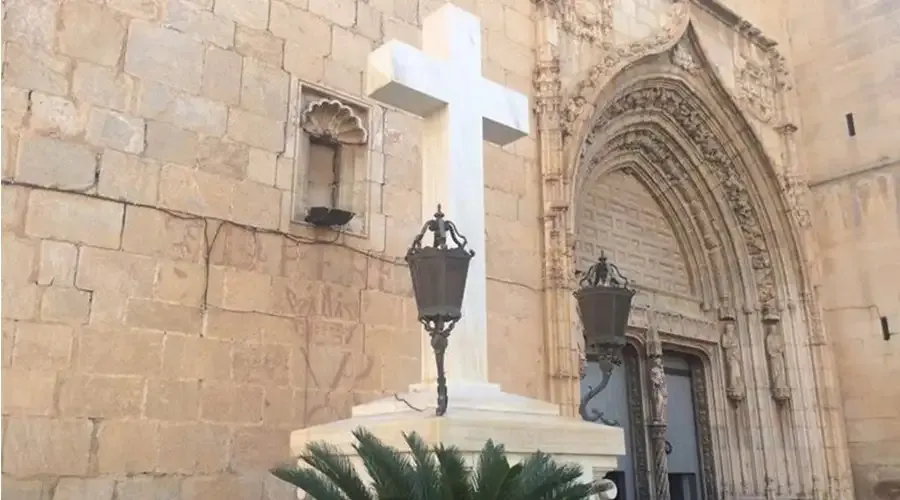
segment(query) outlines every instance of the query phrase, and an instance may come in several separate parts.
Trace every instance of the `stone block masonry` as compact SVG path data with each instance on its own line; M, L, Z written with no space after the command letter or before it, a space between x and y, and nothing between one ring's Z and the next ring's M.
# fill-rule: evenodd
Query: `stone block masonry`
M2 98L2 261L3 498L29 500L189 499L289 500L295 493L265 472L289 456L289 431L346 417L351 406L404 389L420 375L420 334L403 254L419 228L421 123L395 110L374 109L370 145L374 175L385 191L372 199L372 226L365 237L320 233L289 223L294 170L302 167L292 154L295 81L361 100L365 54L387 37L418 41L421 18L440 2L243 0L12 0L5 3ZM538 196L523 180L536 175L532 139L505 150L487 145L486 204L490 296L506 298L489 304L492 330L518 341L492 343L493 379L509 391L541 398L544 385L542 369L508 374L503 359L542 361ZM485 74L521 92L530 92L529 1L508 0L492 4Z

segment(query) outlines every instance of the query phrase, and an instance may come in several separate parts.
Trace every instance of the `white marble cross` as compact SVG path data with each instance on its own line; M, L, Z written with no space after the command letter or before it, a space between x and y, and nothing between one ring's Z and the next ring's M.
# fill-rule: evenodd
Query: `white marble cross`
M476 16L448 3L425 19L423 25L423 51L396 40L388 42L369 55L366 90L371 97L424 118L422 221L432 219L437 204L441 204L448 219L454 222L476 253L470 264L461 320L451 334L446 361L448 384L452 399L454 382L481 384L487 382L487 341L486 266L483 140L505 146L529 133L529 107L527 97L481 77L482 54L480 21ZM423 382L432 384L436 377L433 358L428 342L423 342Z

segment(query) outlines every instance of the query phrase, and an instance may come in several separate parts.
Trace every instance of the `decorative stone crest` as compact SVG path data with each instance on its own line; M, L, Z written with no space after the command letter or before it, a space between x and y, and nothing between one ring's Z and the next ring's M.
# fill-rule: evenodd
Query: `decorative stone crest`
M311 136L340 144L355 145L365 144L368 139L368 134L361 117L356 114L352 108L336 100L328 99L323 99L309 104L301 116L301 127Z
M557 11L562 29L578 38L594 43L609 40L612 29L612 0L562 0Z
M575 128L588 102L596 91L604 85L610 76L628 64L650 54L658 52L675 43L686 30L690 18L688 5L682 0L678 0L672 5L667 17L659 31L643 39L623 45L604 44L600 62L589 69L586 78L579 81L563 108L562 124L563 138L571 138L576 132Z
M673 47L670 53L671 60L674 65L682 69L690 74L697 74L701 68L694 58L692 51L688 44L686 39L683 39Z
M736 70L737 92L737 99L744 109L755 118L764 123L771 123L775 116L776 106L775 98L776 94L774 77L769 68L743 57L738 62Z

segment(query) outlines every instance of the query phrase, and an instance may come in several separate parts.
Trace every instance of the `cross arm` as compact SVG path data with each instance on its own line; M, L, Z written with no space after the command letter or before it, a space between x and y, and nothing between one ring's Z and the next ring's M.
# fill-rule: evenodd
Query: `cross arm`
M414 47L393 39L369 54L366 81L366 93L373 98L422 117L429 115L447 104L449 100L449 86L452 79L448 78L440 64Z
M481 89L484 106L483 113L484 140L502 146L508 144L528 135L530 130L529 121L530 110L527 96L509 89L490 80L482 79Z

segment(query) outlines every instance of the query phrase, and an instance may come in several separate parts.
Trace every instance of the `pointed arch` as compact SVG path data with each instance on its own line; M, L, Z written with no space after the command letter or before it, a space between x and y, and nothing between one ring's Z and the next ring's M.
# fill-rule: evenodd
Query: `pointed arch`
M718 402L721 450L728 454L749 453L749 458L726 468L730 477L724 491L743 483L762 489L770 479L780 487L798 491L817 488L829 474L827 461L835 461L824 445L824 410L816 396L816 376L806 378L799 373L825 373L820 361L807 346L813 326L803 299L809 287L798 230L790 215L774 163L764 149L760 139L707 59L689 19L679 36L658 44L596 88L579 86L580 111L563 142L563 194L568 242L574 242L583 191L608 172L625 169L640 180L671 220L704 313L718 326L737 335L738 354L718 355L716 371L733 373L724 366L738 366L742 374L742 395L729 376L714 376L714 390L727 395ZM605 81L594 72L590 81Z

